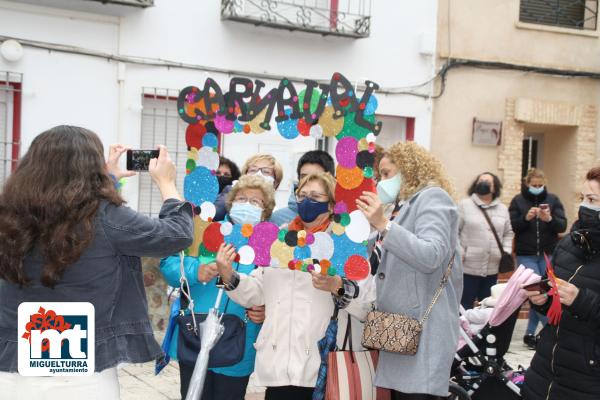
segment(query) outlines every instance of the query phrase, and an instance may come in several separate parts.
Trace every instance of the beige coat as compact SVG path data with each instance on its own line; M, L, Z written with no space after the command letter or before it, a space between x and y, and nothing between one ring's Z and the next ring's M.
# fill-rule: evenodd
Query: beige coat
M332 294L313 287L310 273L274 267L258 267L250 275L240 274L240 283L236 289L228 292L228 296L237 303L245 307L265 304L266 317L255 345L257 353L255 364L256 383L260 386L295 386L314 387L321 361L317 343L324 336L334 308ZM359 320L364 320L375 299L375 288L370 275L365 281L359 282L359 296L345 309L338 338L340 347L345 332L348 313ZM358 334L355 334L353 343L358 347ZM357 326L353 331L361 329Z
M483 214L478 206L483 206L490 218L502 243L503 250L508 253L512 253L512 242L514 236L507 207L496 198L489 206L482 202L477 195L473 194L470 198L466 198L459 202L458 208L460 218L459 231L464 273L469 275L482 276L496 275L498 271L501 254L493 234Z

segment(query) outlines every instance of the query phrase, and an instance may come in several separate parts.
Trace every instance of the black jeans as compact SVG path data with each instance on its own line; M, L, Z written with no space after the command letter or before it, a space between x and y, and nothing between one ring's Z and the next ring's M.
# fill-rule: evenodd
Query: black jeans
M497 283L497 275L481 276L473 276L475 275L464 274L463 279L463 290L461 303L465 309L472 309L475 300L481 301L485 298L491 296L491 287Z
M267 387L265 394L265 400L311 400L313 394L314 388L310 387L288 386L282 386L280 387Z
M435 396L427 394L407 394L392 390L391 393L391 400L442 400L442 398L438 396Z
M244 400L246 391L249 380L249 376L243 377L233 377L215 373L208 370L201 398L203 400ZM180 377L180 392L183 400L187 393L194 368L179 363Z

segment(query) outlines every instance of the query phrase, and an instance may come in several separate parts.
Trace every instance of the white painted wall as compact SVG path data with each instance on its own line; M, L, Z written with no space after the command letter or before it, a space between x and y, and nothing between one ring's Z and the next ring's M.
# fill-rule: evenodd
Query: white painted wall
M315 34L279 30L220 20L220 1L176 0L156 0L156 6L119 17L85 13L0 0L0 35L75 46L113 54L164 59L185 63L248 71L251 79L253 71L328 80L333 72L339 71L352 81L372 80L387 88L409 86L427 81L434 74L431 56L420 55L424 37L428 47L435 48L437 1L400 2L393 0L374 0L372 9L371 36L365 39L326 37ZM97 132L106 145L118 141L137 146L140 140L141 122L141 96L143 87L179 89L192 84L200 86L209 74L194 70L125 64L120 71L116 62L87 56L61 53L26 47L24 57L18 63L8 63L0 57L0 71L23 72L22 136L24 152L35 135L57 124L72 124L84 126ZM431 102L416 96L395 95L378 95L379 104L378 113L395 116L416 117L415 140L426 147L430 146ZM124 193L134 207L137 203L137 184L134 178L125 188ZM209 73L226 89L230 75ZM285 179L289 182L295 175L293 166L287 168ZM301 151L307 144L296 143L291 151ZM228 154L228 141L224 144L226 155L238 156L239 149ZM268 87L277 82L264 80ZM420 89L427 93L429 86Z

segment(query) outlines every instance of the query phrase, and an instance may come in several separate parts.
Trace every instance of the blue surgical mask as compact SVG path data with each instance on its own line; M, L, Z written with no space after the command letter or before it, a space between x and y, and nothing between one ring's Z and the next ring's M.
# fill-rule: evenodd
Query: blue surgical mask
M377 193L380 200L385 204L394 203L396 200L400 191L402 180L399 173L388 179L382 180L377 184Z
M543 193L543 192L545 188L546 187L542 186L538 188L534 187L529 187L528 189L531 194L535 196L538 196Z
M261 220L263 210L259 207L248 203L233 203L233 204L229 213L229 216L235 224L250 224L254 225L260 222Z
M312 222L320 215L328 211L329 209L329 202L320 202L305 198L302 202L298 202L298 213L302 221L308 223Z

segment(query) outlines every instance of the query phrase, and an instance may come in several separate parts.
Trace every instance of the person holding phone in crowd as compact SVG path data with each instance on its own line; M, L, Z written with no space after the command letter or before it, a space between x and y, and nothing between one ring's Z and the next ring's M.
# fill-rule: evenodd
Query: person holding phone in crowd
M542 170L535 168L529 170L524 180L520 194L514 197L510 204L509 210L512 228L515 233L515 247L517 259L517 263L534 270L535 273L541 276L545 274L546 264L544 254L551 256L559 240L559 234L566 230L567 224L564 208L558 196L548 192L546 186L546 176ZM538 313L530 311L527 329L523 341L530 348L534 350L537 342L536 333L538 322L545 326L546 318Z
M530 366L527 370L522 395L525 400L593 400L600 399L600 166L588 171L582 190L582 202L579 208L578 219L573 226L571 232L559 242L554 253L553 264L557 285L550 284L558 293L562 309L562 316L556 325L547 324L540 333L536 351ZM528 290L527 294L534 309L543 314L547 314L554 298L543 290Z
M111 146L108 163L104 160L102 143L96 134L86 129L73 126L57 126L37 136L6 182L0 195L0 379L1 397L6 399L59 397L73 399L86 399L93 395L104 400L119 399L118 363L141 363L156 360L163 352L155 340L148 315L140 257L163 257L191 246L193 238L193 213L191 204L184 202L175 185L176 169L165 147L159 146L159 156L150 160L149 174L161 193L163 204L158 218L151 218L126 207L110 175L117 179L131 174L118 168L119 157L128 149L119 145ZM95 308L95 371L91 376L65 377L28 377L17 374L17 308L24 302L90 302Z

